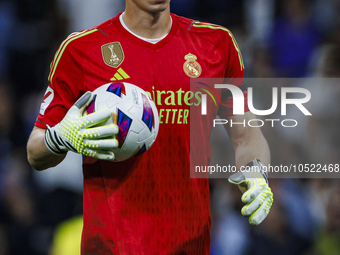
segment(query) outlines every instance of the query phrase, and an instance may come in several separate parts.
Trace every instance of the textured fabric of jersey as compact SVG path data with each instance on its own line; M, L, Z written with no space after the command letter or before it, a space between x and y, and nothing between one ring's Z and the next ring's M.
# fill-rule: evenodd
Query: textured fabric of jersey
M189 114L190 104L199 103L198 99L190 93L190 78L185 71L184 64L189 53L195 56L201 68L200 78L213 77L243 77L244 71L242 59L235 40L227 29L210 24L198 22L172 14L173 24L170 32L164 39L155 44L148 43L134 36L123 28L117 16L92 29L71 34L61 45L52 63L49 78L49 86L43 100L41 110L35 125L44 129L47 124L52 126L60 122L68 110L84 92L91 91L104 84L111 82L128 82L136 85L149 92L158 108L160 117L160 127L158 137L153 146L143 156L118 163L102 161L87 157L83 163L84 185L84 226L82 238L82 255L105 254L190 254L194 255L210 253L210 199L208 179L190 179L190 121ZM214 111L224 111L231 115L232 98L227 98Z

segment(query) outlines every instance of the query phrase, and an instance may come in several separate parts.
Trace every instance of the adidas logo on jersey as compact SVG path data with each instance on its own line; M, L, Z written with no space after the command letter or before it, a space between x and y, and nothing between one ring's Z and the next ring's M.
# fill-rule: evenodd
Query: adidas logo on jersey
M119 81L121 80L130 78L130 76L121 68L119 68L112 78L109 80L114 81Z

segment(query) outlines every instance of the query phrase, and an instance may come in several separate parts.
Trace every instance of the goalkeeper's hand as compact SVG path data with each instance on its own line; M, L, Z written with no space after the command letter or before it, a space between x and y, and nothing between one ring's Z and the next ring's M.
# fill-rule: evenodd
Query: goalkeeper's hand
M59 155L66 153L68 151L72 151L83 155L105 160L114 160L114 153L110 149L118 147L118 142L114 136L118 133L118 129L117 125L104 125L98 126L98 124L103 124L109 119L112 113L108 110L103 110L87 115L82 116L86 108L92 100L92 92L86 92L69 110L61 122L53 127L47 126L45 134L45 143L48 149L53 153Z
M268 184L268 176L263 164L260 160L256 159L248 163L246 167L253 169L253 172L239 172L232 175L228 179L230 183L238 185L240 189L243 194L241 199L246 205L242 208L241 212L243 216L250 216L249 221L250 224L255 226L260 224L267 216L269 212L273 202L273 194Z

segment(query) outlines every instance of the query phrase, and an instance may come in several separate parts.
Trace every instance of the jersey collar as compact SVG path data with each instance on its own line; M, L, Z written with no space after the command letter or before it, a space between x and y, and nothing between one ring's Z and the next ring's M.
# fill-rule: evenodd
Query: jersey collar
M117 16L112 18L112 23L121 34L126 38L141 46L155 50L159 49L165 45L173 38L177 31L178 27L178 17L174 14L170 14L172 18L172 26L168 34L165 38L158 42L154 44L150 43L139 38L135 36L125 29L122 25L119 19L119 16L123 13L119 13Z

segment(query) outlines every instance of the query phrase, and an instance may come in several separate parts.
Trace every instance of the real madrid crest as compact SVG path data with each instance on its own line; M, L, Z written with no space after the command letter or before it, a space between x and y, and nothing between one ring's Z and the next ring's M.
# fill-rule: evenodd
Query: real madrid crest
M183 66L184 71L189 77L193 78L197 78L201 75L202 71L202 69L200 65L196 60L197 60L197 57L194 55L190 53L185 56L185 59L186 61Z
M122 63L124 59L124 55L123 50L120 43L118 42L114 42L102 46L102 52L103 58L105 63L110 66L116 68Z

